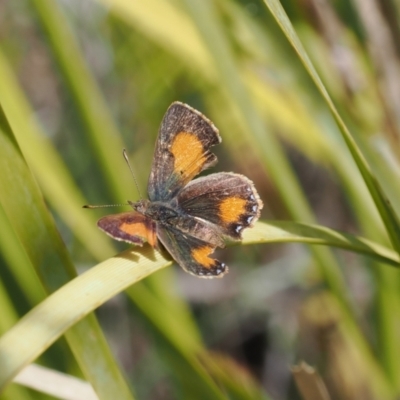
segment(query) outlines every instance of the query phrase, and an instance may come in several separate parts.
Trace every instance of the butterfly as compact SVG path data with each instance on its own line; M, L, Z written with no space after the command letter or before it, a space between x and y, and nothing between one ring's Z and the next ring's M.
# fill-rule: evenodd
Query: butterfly
M158 247L160 242L177 263L186 271L198 277L210 278L223 276L228 270L226 264L209 256L218 247L225 247L224 238L240 240L244 229L253 225L259 217L263 204L251 180L242 175L230 172L216 173L194 179L199 173L217 163L217 158L210 150L212 146L221 143L221 138L215 125L200 112L181 102L173 102L164 116L158 133L148 186L148 199L143 199L136 202L127 201L134 210L106 216L98 220L98 227L115 239L141 246L147 241L151 246Z

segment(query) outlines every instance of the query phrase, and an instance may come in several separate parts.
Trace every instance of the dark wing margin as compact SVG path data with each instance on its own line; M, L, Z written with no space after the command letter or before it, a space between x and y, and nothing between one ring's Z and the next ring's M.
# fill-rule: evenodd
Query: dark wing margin
M206 278L212 278L221 277L228 272L228 268L225 263L208 256L215 251L215 246L194 237L184 234L177 229L171 227L167 228L163 227L159 227L157 231L158 238L176 262L187 272L197 277Z
M164 201L171 199L189 182L199 173L217 162L216 156L210 151L211 147L221 142L218 130L211 121L198 111L187 105L179 102L174 102L168 109L162 120L156 144L152 166L148 184L148 194L151 201L159 200Z
M213 224L219 232L234 239L239 240L244 229L253 225L259 217L263 204L254 186L253 182L243 175L232 173L223 172L210 175L196 179L189 183L178 195L178 204L185 214L200 219L205 220Z

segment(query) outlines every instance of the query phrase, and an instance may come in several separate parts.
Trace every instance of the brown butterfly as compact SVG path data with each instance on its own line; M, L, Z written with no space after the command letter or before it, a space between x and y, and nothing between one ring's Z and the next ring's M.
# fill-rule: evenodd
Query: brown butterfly
M196 276L208 278L223 276L229 269L225 264L208 256L218 247L224 247L224 237L240 240L244 229L251 226L259 217L263 204L252 182L245 176L229 172L221 172L194 179L201 171L216 164L217 158L209 149L222 141L218 131L211 121L198 111L187 105L179 102L174 102L167 111L162 121L157 140L148 186L148 199L133 202L129 201L134 211L105 216L98 221L98 226L114 239L131 243L141 246L146 241L152 246L157 246L159 241L184 270Z

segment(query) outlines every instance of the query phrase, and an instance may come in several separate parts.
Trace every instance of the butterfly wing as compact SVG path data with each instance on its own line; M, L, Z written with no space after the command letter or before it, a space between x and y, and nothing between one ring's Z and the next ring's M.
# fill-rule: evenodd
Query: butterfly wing
M155 247L157 242L156 229L156 225L154 221L135 211L131 211L129 212L119 213L106 216L100 219L97 224L99 228L106 232L108 235L117 240L132 243L141 246L147 241L151 246Z
M240 239L243 229L252 225L258 218L263 205L253 184L249 179L241 175L232 173L219 173L196 179L191 182L179 192L177 206L181 213L173 225L165 224L157 226L157 236L171 255L184 270L196 276L208 278L221 277L228 271L228 267L223 263L210 257L217 246L223 247L222 236L228 236L234 239Z
M187 215L194 218L199 221L205 221L221 234L228 236L234 239L241 239L242 230L253 224L259 217L263 204L252 182L244 176L239 174L222 172L195 179L182 189L178 196L178 204L181 210ZM203 237L196 236L200 239Z
M211 147L222 142L217 129L204 115L187 105L179 102L174 102L167 111L161 123L148 184L148 192L150 201L167 201L174 197L179 191L199 173L217 162L216 156L210 151Z
M158 227L157 229L157 234L159 239L166 249L174 259L186 272L199 277L208 278L221 277L228 272L228 267L223 263L208 256L215 251L215 246L199 239L183 233L179 229L172 227Z

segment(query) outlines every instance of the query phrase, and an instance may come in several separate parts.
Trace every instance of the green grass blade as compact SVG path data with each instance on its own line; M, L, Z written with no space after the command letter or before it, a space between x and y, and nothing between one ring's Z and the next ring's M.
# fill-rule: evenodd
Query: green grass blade
M74 268L70 260L66 249L49 214L37 184L27 166L2 109L0 107L0 168L2 172L0 176L0 203L8 219L13 225L13 229L41 280L47 292L51 292L57 289L76 275ZM116 366L95 318L92 314L78 324L65 335L82 369L100 397L107 398L107 393L118 394L119 398L128 399L132 398L129 390L119 370ZM19 347L6 350L20 353Z
M166 361L169 367L174 373L174 377L178 380L183 391L197 400L204 398L221 398L221 393L215 393L214 383L209 374L204 367L198 360L198 354L203 352L202 345L200 341L188 332L182 331L182 326L179 321L175 321L163 306L163 302L155 298L147 288L143 285L139 287L132 287L128 289L127 293L141 313L145 318L145 322L155 337L156 341L159 345L158 349L162 350ZM140 303L138 299L145 300ZM188 390L188 385L193 388Z
M138 252L129 250L111 259L107 260L74 279L50 296L22 319L0 339L0 362L4 367L0 373L0 388L8 382L25 366L31 362L47 348L61 335L75 323L113 296L152 273L171 264L151 248L147 246ZM179 349L177 355L186 366L186 379L191 380L193 385L197 387L198 398L210 398L221 399L225 398L219 391L200 362L196 359L195 354L202 351L201 345L189 332L181 331L181 327L166 312L162 304L153 305L155 298L148 292L147 297L143 294L144 286L132 286L129 291L135 299L146 300L141 305L149 310L148 314L159 327L161 335L165 338L165 317L170 322L166 323L176 329L172 335L174 344L171 351ZM15 347L21 350L14 353ZM157 313L154 319L154 309ZM175 346L179 340L179 345Z
M164 259L161 255L147 246L139 252L129 250L94 267L69 282L52 294L27 314L12 328L0 338L0 363L2 367L0 371L0 388L4 387L22 368L32 362L59 337L80 320L106 301L129 286L161 268L168 266L172 263ZM85 335L89 335L93 331L87 331Z
M91 254L98 259L108 258L116 252L110 244L109 240L96 228L96 217L87 210L82 209L82 205L88 202L76 186L67 168L39 125L37 121L31 117L34 113L14 74L3 53L0 48L0 83L1 101L22 151L40 184L46 198L64 221L86 247Z
M229 399L236 400L246 399L257 400L268 400L273 399L261 391L253 376L252 376L238 364L230 358L224 356L220 354L212 353L201 355L201 360L216 378L226 386Z
M321 226L285 221L268 221L267 223L259 222L251 229L245 231L243 237L243 244L266 243L304 243L342 248L357 253L366 255L374 259L388 264L395 267L400 267L400 258L396 252L370 240L364 238L341 232Z
M275 0L264 0L264 1L294 49L314 82L329 108L337 124L347 146L358 168L379 213L392 245L396 252L400 254L400 227L398 218L389 201L381 189L381 187L374 174L367 162L365 157L352 136L335 106L330 96L310 60L280 3ZM393 304L393 297L397 297L394 291L393 285L383 284L397 279L395 276L387 277L385 271L379 275L379 280L382 284L382 291L380 294L380 309L381 325L386 332L383 337L398 323L394 319L394 314L388 311L387 306ZM393 334L387 337L388 341L383 347L385 355L385 362L388 373L397 391L400 390L400 360L399 356L400 352L398 341L393 340Z
M348 129L336 108L332 100L310 60L280 3L276 0L264 0L264 1L298 55L328 106L356 163L372 197L384 223L392 243L393 248L400 254L400 226L398 218L384 194L364 156L351 135Z
M209 15L187 11L188 3L177 1L148 0L140 7L128 0L98 0L108 5L104 9L93 3L72 6L55 2L44 5L38 19L32 18L32 3L18 7L19 19L29 26L28 34L9 17L4 22L2 49L10 64L11 76L15 73L35 106L22 112L7 74L0 73L1 101L25 158L42 188L46 202L54 210L73 257L86 263L89 256L102 260L109 257L102 243L106 241L112 254L112 247L96 228L95 219L102 211L86 211L79 208L83 202L112 202L119 182L110 183L112 178L95 180L110 167L121 173L125 166L114 164L114 153L105 159L97 149L97 167L91 152L96 146L83 136L94 127L83 113L94 113L90 118L94 122L97 107L84 109L80 102L106 93L103 111L115 114L123 133L133 132L126 145L136 153L132 159L145 168L138 168L140 185L145 182L154 142L148 138L157 132L157 124L171 99L183 100L201 110L215 122L221 133L224 144L217 149L220 162L216 170L240 171L254 180L266 203L264 213L269 214L268 206L287 218L288 204L295 209L297 196L287 197L290 190L285 171L280 175L279 156L264 150L268 145L252 137L252 123L233 91L238 79L266 134L280 135L277 141L288 152L282 155L296 166L295 178L309 190L306 194L321 221L360 230L361 239L311 225L259 224L245 235L245 243L279 242L300 242L320 256L292 260L292 246L276 246L282 258L275 259L271 269L261 264L253 271L252 263L263 251L266 261L270 259L270 245L242 249L249 254L249 269L234 269L232 273L245 274L237 283L243 290L227 300L247 330L251 324L244 319L254 315L254 308L264 315L270 306L283 307L280 302L262 302L270 294L263 293L264 282L250 277L268 276L266 291L274 279L274 265L285 281L274 286L273 295L286 294L287 285L300 289L303 300L325 284L335 296L341 296L349 312L337 311L340 327L355 334L344 334L350 349L343 357L344 363L355 352L357 359L353 382L365 374L375 378L362 380L367 390L383 382L382 392L376 389L373 397L386 399L390 380L395 391L398 376L399 350L397 320L399 304L397 271L387 264L398 265L397 253L378 244L391 248L386 229L361 175L318 91L263 4L249 6L234 0L210 0ZM226 312L224 298L231 293L221 290L215 304L198 304L200 298L185 289L191 284L206 288L225 284L235 276L214 282L195 281L188 276L176 276L176 268L166 268L127 289L135 307L123 310L135 321L133 334L141 336L141 324L136 327L136 320L143 319L148 351L129 376L138 382L138 393L154 391L160 383L185 398L190 398L194 387L202 393L203 375L216 380L226 396L242 395L238 377L222 364L220 373L203 364L198 366L195 356L203 347L199 333L187 310L180 311L180 301L170 301L183 284L183 291L194 304L195 313L207 343L221 343L221 335L236 328L211 317ZM329 17L317 26L311 24L297 7L288 6L296 24L296 29L342 118L350 128L360 150L398 215L400 211L395 180L400 168L395 161L397 147L388 137L372 65L366 61L366 45L353 20L342 19L340 34L327 41L325 35ZM6 232L0 239L1 252L7 255L5 265L32 305L38 301L26 291L39 286L22 279L24 268L34 269L17 233L13 238L14 226L1 225ZM345 92L333 45L345 50L349 38L357 47L351 54L357 82L365 86L348 86L353 93ZM288 359L316 344L309 337L302 343L302 324L298 330L282 325L282 334L291 339L279 341ZM70 62L78 54L79 65L86 56L101 89L86 84L84 93L77 93L79 79L72 83L73 75L81 69L59 64ZM204 30L212 32L211 37L225 36L228 53L221 52L221 61L210 39L205 40ZM345 261L338 270L327 246L346 248L364 256L355 258L339 251L337 261ZM224 77L221 71L226 54L233 59L236 76ZM102 195L83 198L75 182L80 182L86 191L103 191ZM70 357L51 360L75 374ZM300 208L291 212L293 219L314 223ZM57 157L77 162L67 168L58 168ZM52 139L61 151L48 152L47 139ZM73 50L69 61L55 46ZM307 302L302 302L282 316L284 320ZM333 205L326 189L342 200ZM44 127L32 128L36 113ZM71 35L63 29L66 21L76 45L70 47ZM6 287L5 294L18 301L11 287ZM254 286L260 290L257 303L252 296ZM85 182L81 170L90 166L96 177L86 170ZM309 181L314 173L325 181ZM46 12L53 4L60 12ZM47 55L52 52L56 62L52 64ZM16 8L6 6L5 11L12 14ZM262 332L275 333L269 325ZM312 269L312 281L304 275ZM116 158L120 158L120 149L114 148ZM240 249L233 252L243 261ZM30 52L20 38L27 39ZM293 269L297 262L306 268ZM41 22L42 17L58 23ZM346 211L342 214L328 214L332 211ZM289 372L280 368L279 375ZM79 141L79 148L70 145ZM35 138L29 130L38 132ZM154 367L154 375L147 372Z
M10 272L23 291L25 296L28 298L31 304L36 304L43 300L45 296L44 290L23 247L19 241L17 236L13 229L12 224L8 219L0 203L0 225L3 229L0 229L0 250L3 260L9 267Z
M56 2L49 0L33 0L33 4L38 14L40 22L51 45L51 49L59 67L72 94L87 129L86 133L92 144L92 150L97 158L101 169L108 185L118 202L128 197L128 192L123 188L129 187L132 179L121 155L124 146L108 107L93 76L90 72L83 58L73 34L64 15Z
M87 210L82 211L81 207L83 200L76 188L71 184L71 180L57 155L48 143L42 139L38 128L27 123L31 119L25 116L33 114L27 111L28 107L10 71L6 66L5 60L3 60L4 69L0 69L6 79L2 80L8 102L8 108L13 115L14 126L23 132L26 136L19 137L25 151L30 155L29 159L36 172L48 198L58 211L60 215L73 230L77 232L82 241L86 246L86 242L93 243L89 248L96 258L103 258L102 251L109 251L107 246L101 245L107 238L97 230L95 222L89 220L96 235L92 235L88 230L87 223L80 227L81 222L89 219L79 214L83 212L89 213ZM166 292L165 286L162 294L158 288L158 293L164 296L163 309L170 307L174 316L174 320L179 324L179 330L194 334L194 337L198 336L191 319L186 316L190 314L182 309L178 310L176 302L172 308L172 299L165 296ZM87 101L99 95L98 91L93 90L93 85L80 87L81 91L80 96L86 95ZM59 19L56 26L50 25L53 37L57 38L59 34L56 29L63 24ZM134 298L139 303L143 302L139 295ZM79 90L79 84L74 83L74 91ZM105 140L106 146L110 152L109 141ZM96 112L88 119L95 120ZM123 187L124 183L118 180L117 184ZM67 61L60 55L61 63ZM68 73L74 79L73 71ZM72 39L64 37L64 42ZM66 47L74 49L74 44ZM191 378L196 380L196 370L195 375ZM82 112L94 111L86 109ZM123 165L124 170L128 171L125 165ZM112 165L118 171L118 166ZM155 312L150 309L150 315ZM98 235L102 236L100 241Z
M126 188L129 187L124 180L120 179L121 170L129 172L125 165L123 170L118 163L110 162L113 158L111 155L106 161L103 155L107 152L109 156L117 146L110 146L110 140L116 135L111 126L111 118L106 106L92 78L88 73L79 51L63 17L53 2L43 2L39 1L34 3L37 10L42 24L49 37L54 55L64 74L68 87L76 100L84 120L87 124L88 132L92 138L96 135L95 146L102 146L101 154L98 158L103 165L104 170L111 167L113 170L114 188L116 184L121 189L114 195L120 198L124 192L125 194L122 198L126 198ZM181 322L181 330L193 331L193 323L188 327L189 320L186 313L178 313L176 308L174 314L177 320ZM165 294L165 288L159 288L159 292L163 291L166 302L163 305L164 309L171 301ZM98 119L99 108L103 116L103 120ZM107 114L107 124L104 124L105 114ZM136 301L140 304L140 298L136 297ZM86 83L82 82L82 77L84 77ZM151 280L158 279L155 277L150 277ZM92 106L95 104L97 109ZM193 378L196 379L196 373Z
M98 0L113 13L126 22L143 33L162 47L167 49L180 59L189 69L193 69L206 76L209 81L217 81L218 76L214 67L212 58L202 43L200 35L190 19L184 11L176 3L157 0L149 0L142 3L140 7L128 0ZM174 28L179 26L179 30Z
M221 91L226 91L230 94L224 98L226 102L231 102L231 110L246 128L246 132L252 135L252 142L257 144L257 149L261 162L270 175L279 190L288 209L295 219L313 223L314 219L312 212L303 194L299 184L280 145L274 136L266 132L263 122L256 111L245 86L226 38L217 19L215 10L210 0L199 2L187 0L186 4L202 36L207 47L212 55L220 79ZM351 308L345 295L345 285L336 261L332 255L327 249L312 248L311 250L318 261L320 268L325 280L347 311L351 316Z

